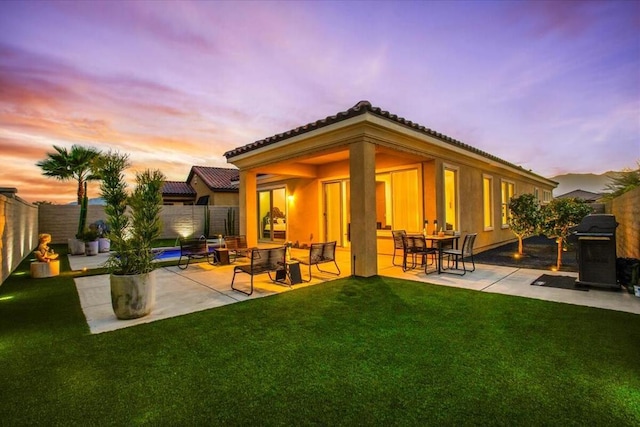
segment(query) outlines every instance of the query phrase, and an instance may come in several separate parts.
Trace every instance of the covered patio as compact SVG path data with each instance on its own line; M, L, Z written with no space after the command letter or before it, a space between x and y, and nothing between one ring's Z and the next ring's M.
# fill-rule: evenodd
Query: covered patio
M556 183L447 136L373 106L367 101L362 101L346 111L229 151L224 156L239 169L239 186L240 234L247 236L249 246L289 241L302 247L311 243L333 241L350 252L348 270L361 278L383 273L384 265L378 265L379 255L393 253L392 230L405 230L410 233L442 229L463 234L478 233L477 249L492 247L514 238L507 225L509 199L517 194L532 193L549 196Z
M233 265L213 266L205 262L191 264L186 270L180 270L177 266L163 267L157 271L157 286L156 307L149 316L132 320L118 320L112 312L109 287L109 275L101 275L76 278L75 282L86 319L92 333L101 333L244 301L274 295L339 279L335 275L318 272L314 266L312 282L288 286L272 282L266 274L254 277L254 293L250 296L231 290L230 285L233 274ZM403 272L402 268L392 265L391 256L378 254L376 261L381 275L437 285L455 287L483 292L496 293L640 314L640 305L634 296L622 291L617 292L593 289L587 292L536 286L530 284L542 274L578 276L576 273L558 272L478 264L475 272L460 276L448 274L425 274L423 269L414 269ZM69 256L71 268L77 270L96 268L102 265L106 259L106 253L91 257L81 256ZM341 277L351 276L350 250L337 250L336 257L342 273ZM294 248L291 253L295 257L304 256L306 251ZM250 278L240 275L237 279L239 287Z

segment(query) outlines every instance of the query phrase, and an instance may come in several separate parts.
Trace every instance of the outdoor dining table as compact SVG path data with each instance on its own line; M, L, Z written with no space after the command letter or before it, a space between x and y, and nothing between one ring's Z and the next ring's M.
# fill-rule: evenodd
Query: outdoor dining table
M461 235L448 235L428 235L424 236L426 241L430 241L436 244L436 248L438 253L438 257L437 270L438 274L442 274L442 253L443 245L447 242L452 242L456 250L458 247L458 242Z

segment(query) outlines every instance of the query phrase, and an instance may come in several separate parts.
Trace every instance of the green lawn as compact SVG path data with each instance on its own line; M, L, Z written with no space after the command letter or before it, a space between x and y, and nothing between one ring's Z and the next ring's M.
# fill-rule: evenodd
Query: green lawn
M0 385L1 425L251 425L568 425L640 425L640 315L450 288L388 278L344 279L291 292L98 335L89 334L66 260L61 260L65 274L57 278L30 280L26 262L0 288L0 362L3 371Z

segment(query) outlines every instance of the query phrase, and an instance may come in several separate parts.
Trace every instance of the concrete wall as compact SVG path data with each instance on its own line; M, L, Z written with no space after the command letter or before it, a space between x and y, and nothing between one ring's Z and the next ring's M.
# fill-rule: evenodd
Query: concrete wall
M32 250L37 246L38 226L38 210L37 206L30 204L15 196L15 190L0 193L0 255L1 259L0 268L0 275L2 284L22 260L29 255Z
M606 212L614 215L619 225L616 231L617 255L619 257L640 259L640 187L628 192L606 204Z
M187 205L174 205L172 206L163 206L161 212L161 219L163 226L161 238L198 237L204 233L204 224L205 206ZM66 243L69 238L73 238L76 234L80 211L80 207L76 205L41 205L40 209L38 225L40 232L45 232L52 235L52 243ZM238 233L239 220L237 206L209 206L210 225L209 236L225 234L225 220L227 216L228 209L232 207L236 220L236 229L234 234ZM89 205L87 216L87 225L99 220L107 220L104 211L104 206Z

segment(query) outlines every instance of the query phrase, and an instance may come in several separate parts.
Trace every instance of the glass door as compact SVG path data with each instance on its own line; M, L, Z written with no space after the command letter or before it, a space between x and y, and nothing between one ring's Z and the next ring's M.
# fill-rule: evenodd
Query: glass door
M338 246L345 247L349 246L349 194L349 190L348 181L337 181L324 183L323 188L324 202L323 211L325 238L326 242L336 241Z
M258 191L258 200L259 210L258 217L260 222L258 227L259 233L258 240L281 241L286 240L286 193L285 188L279 188L270 190Z

